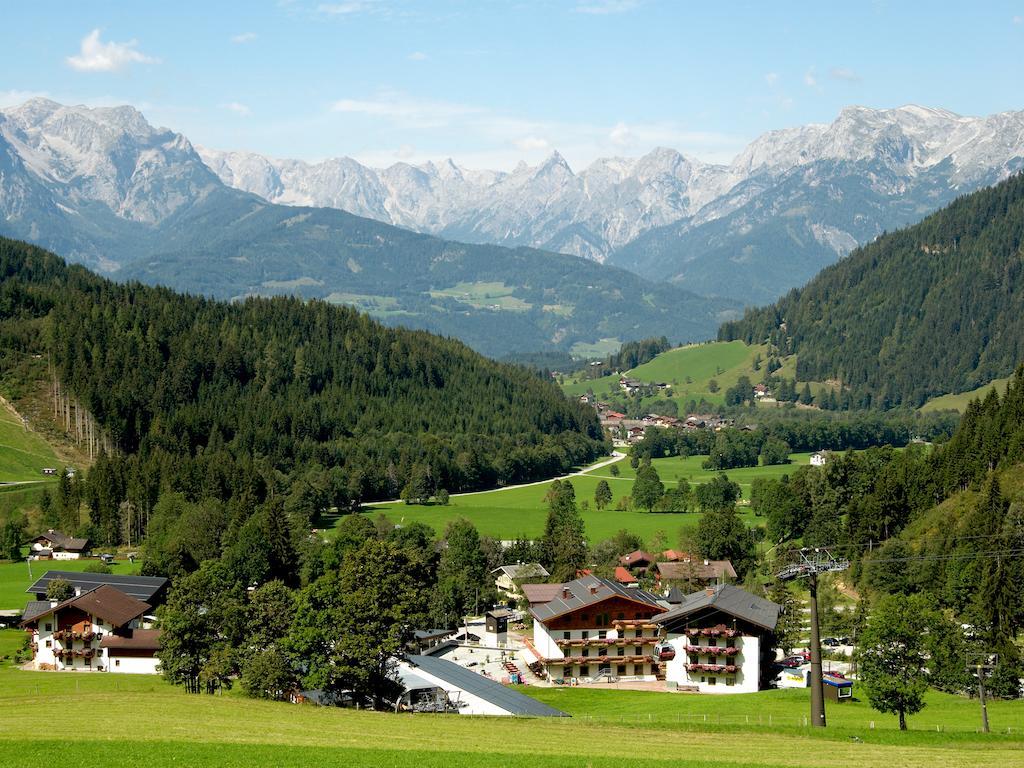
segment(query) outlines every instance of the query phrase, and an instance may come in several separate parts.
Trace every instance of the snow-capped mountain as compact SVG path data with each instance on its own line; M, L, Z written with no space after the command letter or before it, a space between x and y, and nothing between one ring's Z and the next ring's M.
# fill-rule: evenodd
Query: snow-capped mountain
M840 176L855 165L872 179L871 190L905 209L903 197L920 177L929 176L928 190L936 199L921 201L925 212L937 208L951 196L997 180L1019 167L1024 151L1024 112L1011 112L980 118L960 116L948 111L911 105L888 111L849 106L833 122L768 132L751 143L728 165L707 164L671 149L657 149L640 158L601 158L576 174L556 151L538 167L520 166L510 173L467 170L450 161L416 166L400 163L384 169L369 168L348 157L314 164L199 148L200 155L224 182L278 203L332 206L407 228L472 241L541 247L604 261L648 231L674 224L684 232L729 215L761 196L771 196L792 172L828 163ZM863 240L860 233L839 228L818 211L806 211L806 227L817 242L838 257ZM812 173L807 185L827 184L828 174ZM866 231L872 236L891 224L887 218ZM761 205L768 212L779 206Z
M113 275L229 299L254 295L287 294L353 305L386 321L459 337L478 350L494 355L599 344L614 347L620 342L653 334L679 341L709 339L722 321L736 316L741 307L736 301L705 298L666 283L656 285L630 272L574 256L533 249L453 242L333 208L281 205L223 183L181 134L152 126L131 107L94 109L37 100L0 112L0 236L19 238L49 248L67 259ZM487 174L469 174L449 164L420 169L407 166L391 169L387 183L402 193L384 194L385 182L365 178L359 165L339 160L318 169L346 200L362 199L360 212L379 211L427 221L441 213L428 188L443 184L450 194L465 194L492 181ZM274 197L279 171L255 160L238 171L248 184L259 184L264 197ZM541 172L557 190L571 172L561 162ZM303 203L300 191L289 202Z

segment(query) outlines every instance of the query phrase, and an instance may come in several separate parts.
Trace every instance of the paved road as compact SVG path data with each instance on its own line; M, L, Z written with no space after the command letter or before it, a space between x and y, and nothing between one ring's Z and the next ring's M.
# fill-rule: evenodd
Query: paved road
M618 451L613 451L611 457L589 466L581 470L558 477L534 482L501 487L482 491L457 493L450 494L450 498L454 498L487 494L522 488L551 484L555 480L562 480L587 474L615 463L626 457L625 453ZM382 504L393 504L404 503L399 499L373 502L367 506L374 506Z

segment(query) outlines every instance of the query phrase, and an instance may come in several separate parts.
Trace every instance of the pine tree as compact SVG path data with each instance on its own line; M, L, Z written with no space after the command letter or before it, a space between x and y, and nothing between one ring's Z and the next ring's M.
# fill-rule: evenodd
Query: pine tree
M603 510L613 501L613 495L607 480L600 479L595 489L595 505L598 510Z

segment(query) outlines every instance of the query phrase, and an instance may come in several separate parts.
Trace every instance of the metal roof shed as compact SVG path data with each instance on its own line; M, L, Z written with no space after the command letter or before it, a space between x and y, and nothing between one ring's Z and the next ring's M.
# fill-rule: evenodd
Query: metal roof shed
M566 713L558 710L447 659L429 656L409 656L400 666L400 675L405 679L407 675L414 686L421 686L424 681L434 684L448 692L450 698L463 704L459 710L459 714L535 717L569 717Z

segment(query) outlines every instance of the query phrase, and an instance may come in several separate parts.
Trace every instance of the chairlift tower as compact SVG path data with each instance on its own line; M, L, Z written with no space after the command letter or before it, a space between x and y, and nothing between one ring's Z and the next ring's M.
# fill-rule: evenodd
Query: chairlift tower
M810 622L811 626L810 655L811 725L815 727L826 727L826 721L823 690L820 638L817 597L817 576L822 573L846 571L850 564L848 559L837 559L825 548L803 548L795 552L799 559L777 573L777 577L781 582L804 578L808 580L810 603Z

